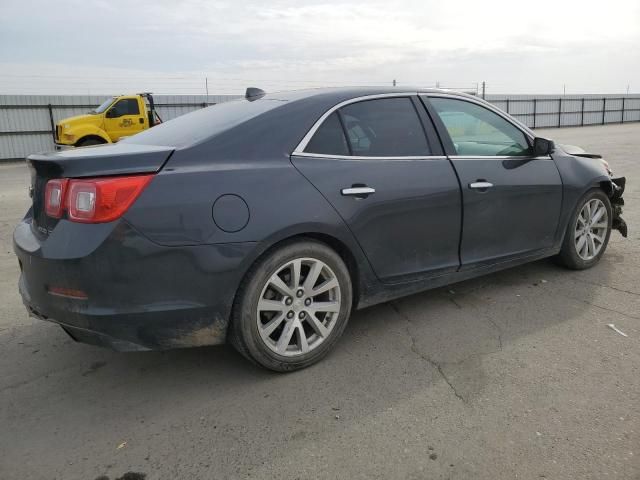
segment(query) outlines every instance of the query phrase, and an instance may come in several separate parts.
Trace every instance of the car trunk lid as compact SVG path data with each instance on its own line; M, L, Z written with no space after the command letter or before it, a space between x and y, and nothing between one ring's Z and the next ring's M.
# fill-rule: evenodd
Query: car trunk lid
M124 144L112 144L59 151L45 154L33 154L26 159L31 172L32 222L33 231L42 238L48 236L58 223L58 219L49 217L45 214L45 188L48 181L55 178L88 178L121 175L130 175L159 172L174 151L173 147Z

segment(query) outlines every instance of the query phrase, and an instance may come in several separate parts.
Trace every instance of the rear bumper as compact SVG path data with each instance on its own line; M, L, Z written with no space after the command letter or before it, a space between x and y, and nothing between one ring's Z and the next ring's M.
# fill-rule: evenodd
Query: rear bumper
M89 311L79 314L64 309L46 308L55 317L49 317L26 300L21 289L25 306L32 317L58 324L74 341L109 348L116 351L135 351L160 350L222 344L225 343L227 323L216 316L215 312L205 310L195 311L186 310L153 312L145 314L110 314L104 315Z
M103 231L96 235L82 234L81 230L97 226L74 224L58 225L55 232L42 242L33 232L28 218L14 231L14 249L21 266L19 289L25 305L32 316L60 324L71 337L78 341L112 348L121 351L180 348L224 343L229 316L236 290L244 271L244 264L254 247L254 243L173 247L164 247L151 242L123 221L102 227ZM86 293L86 299L49 294L51 286L73 289ZM68 229L58 246L55 234Z
M119 338L115 338L100 331L90 330L69 325L59 321L49 318L35 309L25 301L25 306L32 317L42 320L51 321L61 326L64 331L74 340L78 342L109 348L116 351L140 351L151 350L151 348ZM119 336L130 336L121 332Z

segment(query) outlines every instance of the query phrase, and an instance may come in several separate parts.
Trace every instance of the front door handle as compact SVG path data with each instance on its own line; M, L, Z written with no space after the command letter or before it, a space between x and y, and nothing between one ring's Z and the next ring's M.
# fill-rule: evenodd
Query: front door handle
M494 186L492 183L488 182L485 180L478 180L478 181L470 183L469 188L478 190L481 192L483 192L490 188Z
M343 188L340 193L344 196L354 196L358 198L366 198L370 195L375 193L376 191L375 189L367 186L354 186L347 188Z

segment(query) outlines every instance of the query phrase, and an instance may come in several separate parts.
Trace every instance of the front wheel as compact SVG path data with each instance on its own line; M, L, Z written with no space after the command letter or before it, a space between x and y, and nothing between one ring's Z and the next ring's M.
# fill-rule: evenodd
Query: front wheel
M352 301L352 285L347 267L338 254L326 245L312 241L301 241L286 245L270 253L253 267L240 287L235 304L230 333L230 341L245 357L269 369L282 372L304 368L320 360L335 344L345 328L350 314Z
M100 145L106 143L103 139L96 137L87 137L89 138L84 138L80 140L76 143L76 147L83 147L96 145Z
M609 198L601 189L593 189L583 196L569 222L561 250L558 256L560 263L569 268L579 270L589 268L598 263L605 251L610 237L612 221L612 210Z

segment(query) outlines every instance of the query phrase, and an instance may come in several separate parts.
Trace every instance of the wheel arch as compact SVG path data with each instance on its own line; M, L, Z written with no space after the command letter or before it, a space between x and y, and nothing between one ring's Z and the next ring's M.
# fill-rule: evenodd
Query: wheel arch
M352 286L352 301L353 309L356 310L360 295L361 273L356 259L350 248L343 242L337 238L324 233L310 232L309 233L297 235L289 238L295 241L298 237L302 240L308 238L327 245L338 254L345 263L350 275Z
M74 146L78 147L79 146L84 142L88 140L93 139L100 141L102 143L112 143L108 137L106 138L96 134L87 134L82 137L75 142Z
M363 273L361 264L350 246L346 242L334 235L318 231L310 230L308 231L303 231L280 236L269 242L264 242L264 246L257 251L247 264L240 283L241 284L245 282L254 265L259 262L272 252L289 244L309 240L324 244L336 252L345 263L349 272L352 285L352 303L354 311L362 295L361 288L363 281L362 277ZM235 291L233 303L234 308L237 303L239 288Z
M613 190L610 179L603 177L599 177L594 179L577 192L574 196L575 200L572 201L566 212L566 219L562 221L561 236L560 234L558 246L561 247L563 243L572 218L583 198L590 192L594 190L600 190L609 198L611 197L611 193Z

